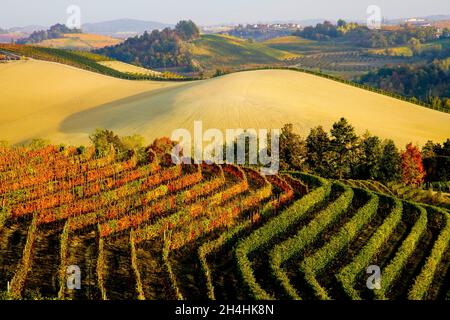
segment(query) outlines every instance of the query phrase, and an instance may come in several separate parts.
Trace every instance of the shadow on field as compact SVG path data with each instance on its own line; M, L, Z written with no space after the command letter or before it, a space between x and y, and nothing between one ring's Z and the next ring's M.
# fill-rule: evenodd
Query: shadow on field
M138 129L142 127L153 127L153 125L160 124L164 115L170 114L174 107L177 95L183 91L200 84L196 82L168 88L163 88L139 94L94 107L90 109L75 113L65 118L59 126L60 131L67 134L92 133L95 129L99 128L112 130L120 134L122 130L128 129L127 131Z

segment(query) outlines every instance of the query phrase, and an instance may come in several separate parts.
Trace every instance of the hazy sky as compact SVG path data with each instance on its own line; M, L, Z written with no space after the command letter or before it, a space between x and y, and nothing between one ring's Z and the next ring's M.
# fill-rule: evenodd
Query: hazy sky
M387 18L393 18L442 14L450 14L450 0L0 0L0 26L4 27L21 26L34 24L49 25L67 20L66 8L72 4L80 6L82 13L82 23L93 22L123 18L131 18L169 23L174 23L181 19L189 18L200 24L212 24L228 22L250 22L284 20L298 20L320 18L336 19L341 18L365 20L366 16L366 8L370 5L378 5L382 10L382 15Z

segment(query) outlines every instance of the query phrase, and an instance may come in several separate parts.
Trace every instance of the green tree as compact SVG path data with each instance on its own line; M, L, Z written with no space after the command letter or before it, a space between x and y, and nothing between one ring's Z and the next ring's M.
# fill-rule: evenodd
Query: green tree
M301 137L301 136L295 133L292 124L287 124L282 128L279 142L280 148L280 168L283 170L302 170L307 157L308 152L306 147L306 143Z
M307 153L307 157L306 161L310 169L314 172L324 177L329 177L330 157L331 156L330 149L330 139L328 135L324 130L322 126L317 127L312 129L306 140Z
M379 167L379 179L385 183L399 180L401 176L401 157L399 151L392 140L388 140L383 143L383 149Z
M411 49L415 55L420 54L422 47L421 43L419 39L412 37L408 42L409 45Z
M423 158L431 158L436 156L435 149L435 144L431 141L427 141L427 142L423 147L421 152Z
M182 40L187 41L199 38L200 34L200 30L194 22L190 20L183 20L178 23L175 28L176 33L179 35Z
M336 178L342 179L349 176L352 166L357 163L359 148L358 137L355 133L353 126L351 126L345 118L341 118L338 122L334 123L331 130L331 149L333 152L333 166L332 175Z
M382 154L382 149L381 140L376 136L372 136L367 132L363 137L361 143L362 154L359 158L356 174L357 174L356 178L361 179L365 179L375 180L379 178L380 172L380 165Z
M124 152L125 148L120 138L113 132L109 130L100 129L96 129L94 133L89 136L90 139L96 149L97 154L100 156L105 156L109 154L113 151Z
M44 148L50 145L50 141L49 140L41 139L33 139L28 145L27 147L32 150L36 150Z

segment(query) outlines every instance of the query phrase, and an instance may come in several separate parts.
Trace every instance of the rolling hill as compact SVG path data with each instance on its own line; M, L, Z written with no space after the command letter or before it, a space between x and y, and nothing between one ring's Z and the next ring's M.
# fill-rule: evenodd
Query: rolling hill
M199 39L187 44L188 48L192 55L194 60L206 69L213 70L217 68L238 68L249 67L259 65L271 65L283 62L285 60L298 57L298 55L269 47L261 43L253 42L238 38L224 35L202 35Z
M67 66L48 62L29 60L0 65L0 86L3 92L0 111L0 138L15 143L27 141L33 138L45 138L59 143L80 144L88 142L88 135L97 128L111 129L121 135L139 133L149 141L161 136L170 136L173 129L181 128L192 129L194 120L203 120L205 128L279 128L286 123L293 123L296 129L305 136L312 127L319 125L328 127L340 117L346 117L361 134L366 130L383 138L392 138L401 146L411 141L422 144L429 140L442 141L450 135L450 115L312 75L293 71L269 70L237 73L204 81L178 83L142 81L136 82L116 79Z
M119 44L122 40L109 36L83 33L77 34L65 34L63 38L45 40L35 45L46 47L61 49L88 50L97 49L105 47Z

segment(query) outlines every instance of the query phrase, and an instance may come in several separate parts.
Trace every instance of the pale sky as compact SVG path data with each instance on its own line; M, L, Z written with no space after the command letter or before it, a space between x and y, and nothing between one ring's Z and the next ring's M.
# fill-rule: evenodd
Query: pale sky
M331 19L366 20L366 10L369 5L377 5L381 8L383 17L390 19L396 18L444 14L450 14L450 0L284 0L125 0L1 0L0 7L0 27L7 27L31 25L51 25L57 22L64 23L67 19L66 9L70 5L77 5L81 8L82 18L82 23L93 22L125 18L148 20L173 24L182 19L191 19L202 25L207 25L232 22L237 23L271 21L280 20Z

